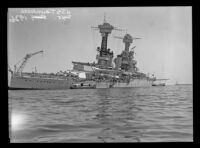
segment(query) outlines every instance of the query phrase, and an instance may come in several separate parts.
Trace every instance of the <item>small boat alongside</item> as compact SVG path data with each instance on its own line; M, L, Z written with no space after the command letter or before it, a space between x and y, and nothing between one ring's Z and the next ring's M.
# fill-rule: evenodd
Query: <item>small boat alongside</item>
M81 83L77 83L79 84L72 84L74 85L70 86L70 89L95 89L96 87L96 85L87 84Z
M168 79L156 79L156 80L153 84L152 82L152 86L166 86L166 83L162 81L170 80Z
M152 86L165 86L165 83L161 83L157 84L153 83L155 84L152 84Z

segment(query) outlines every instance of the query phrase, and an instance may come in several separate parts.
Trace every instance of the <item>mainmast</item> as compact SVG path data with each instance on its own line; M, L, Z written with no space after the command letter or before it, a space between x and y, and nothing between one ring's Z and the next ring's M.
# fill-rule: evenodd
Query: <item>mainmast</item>
M117 69L121 68L123 70L128 71L135 72L137 71L136 64L137 62L133 59L134 57L134 53L133 49L137 46L134 46L131 50L130 52L129 50L130 46L133 41L133 40L137 39L141 39L139 38L135 38L131 36L132 35L126 33L124 37L116 36L113 37L115 38L122 39L124 44L125 44L125 50L119 55L116 56L118 57L114 59L115 64L115 68Z
M133 41L133 40L137 39L141 39L142 38L137 38L133 37L129 34L126 33L126 35L124 37L114 36L114 38L123 39L123 43L125 44L125 51L129 52L127 51L129 51L129 48L131 44Z

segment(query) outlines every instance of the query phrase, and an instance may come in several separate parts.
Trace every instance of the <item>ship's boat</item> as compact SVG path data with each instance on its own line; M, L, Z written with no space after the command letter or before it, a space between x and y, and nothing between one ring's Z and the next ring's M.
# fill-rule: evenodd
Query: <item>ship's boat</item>
M152 84L152 86L165 86L165 83L160 83L158 84Z
M167 84L164 82L163 81L169 80L167 79L158 79L155 81L154 82L152 85L153 86L165 86Z
M70 86L70 89L95 89L96 87L96 85L87 84L81 83L75 83L77 84L72 84L74 85Z

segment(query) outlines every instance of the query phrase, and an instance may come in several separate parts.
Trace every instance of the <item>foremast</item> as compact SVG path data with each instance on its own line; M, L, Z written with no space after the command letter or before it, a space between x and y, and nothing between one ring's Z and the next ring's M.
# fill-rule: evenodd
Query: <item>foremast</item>
M96 57L97 61L97 65L96 66L100 68L107 69L113 68L112 61L114 55L112 50L111 52L111 49L107 48L108 41L108 37L110 33L111 35L112 30L116 30L123 31L120 29L118 29L110 24L106 22L105 15L104 16L104 20L103 24L98 25L98 27L91 27L98 30L99 30L100 33L102 37L101 43L101 47L97 47L97 51L99 52Z

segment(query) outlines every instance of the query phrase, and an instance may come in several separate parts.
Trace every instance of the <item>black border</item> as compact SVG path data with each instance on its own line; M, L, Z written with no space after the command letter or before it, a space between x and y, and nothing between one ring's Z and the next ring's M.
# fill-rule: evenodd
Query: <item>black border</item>
M1 24L3 25L1 36L1 55L0 53L2 63L1 66L1 70L4 72L1 72L1 97L1 103L4 108L1 107L2 111L1 113L6 116L2 120L5 125L2 126L3 130L4 128L6 133L2 134L5 140L9 143L8 118L8 93L7 88L8 90L7 83L7 41L7 14L8 8L21 8L25 7L29 8L36 7L125 7L123 6L129 7L133 7L137 6L144 7L149 6L147 7L162 6L192 6L192 25L193 49L192 53L193 59L193 119L194 123L193 126L194 130L193 131L194 143L200 143L200 117L198 116L200 112L198 107L200 103L199 104L198 91L198 87L200 74L198 72L198 63L197 59L198 59L199 44L198 44L200 36L199 28L200 26L199 18L200 18L198 14L200 14L198 11L199 7L198 6L197 0L188 0L172 1L168 0L164 1L151 1L153 0L141 1L137 0L131 1L125 0L111 1L107 0L91 1L87 1L83 0L79 1L71 1L67 0L63 1L53 0L41 0L40 2L36 1L28 1L22 0L20 1L12 1L14 2L7 1L7 5L1 9L1 13L3 20ZM167 142L163 142L164 144ZM196 65L196 70L195 68Z
M32 1L33 2L22 0L18 0L10 2L11 1L7 1L9 7L126 7L139 6L143 7L150 6L192 6L197 0L168 0L162 1L156 0L158 1L152 0L136 0L132 1L128 0L101 0L95 1L89 0L81 0L77 1L71 0L54 0L48 1L50 0Z

